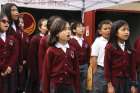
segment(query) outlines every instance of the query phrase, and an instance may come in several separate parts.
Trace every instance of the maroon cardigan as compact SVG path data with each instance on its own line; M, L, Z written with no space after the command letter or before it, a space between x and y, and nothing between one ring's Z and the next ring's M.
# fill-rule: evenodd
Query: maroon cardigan
M113 47L113 45L109 43L109 45L108 43L105 49L104 67L105 78L108 82L113 80L114 78L119 77L127 77L131 79L132 81L136 81L136 71L135 67L136 65L134 61L132 60L133 50L132 52L128 50L122 51L121 48L117 49Z
M43 93L50 93L50 83L54 85L61 84L61 83L66 84L72 84L74 86L76 93L80 93L80 76L79 65L77 59L76 52L75 47L74 49L71 45L67 50L65 54L62 49L54 47L49 47L46 52L45 59L43 67Z

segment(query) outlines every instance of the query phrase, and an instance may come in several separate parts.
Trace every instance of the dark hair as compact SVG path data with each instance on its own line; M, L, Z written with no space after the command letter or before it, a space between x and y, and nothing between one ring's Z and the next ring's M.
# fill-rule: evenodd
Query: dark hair
M57 34L63 30L64 30L67 23L64 19L60 18L56 18L58 19L55 19L51 25L50 30L50 35L48 39L48 45L50 46L54 46L58 41L58 39Z
M52 16L48 19L47 26L48 30L50 30L50 27L54 20L58 18L62 18L59 16Z
M95 37L99 37L100 36L99 32L104 24L108 24L112 25L112 21L110 20L102 20L98 25L96 35Z
M123 20L118 20L114 22L113 22L111 30L110 39L109 37L109 42L107 43L111 43L113 46L113 47L118 49L119 47L117 39L118 39L117 35L118 31L118 29L124 25L128 25L129 26L127 22ZM128 40L125 41L125 48L131 50L131 46L129 42L129 37Z
M48 21L47 20L46 18L41 18L38 22L38 27L39 29L42 25L43 20L44 21Z
M1 12L0 13L0 21L2 19L4 19L2 18L6 16L7 18L7 15Z
M74 24L71 25L71 31L73 35L77 35L76 34L73 30L76 30L77 26L81 25L79 24L85 25L81 22L76 21L72 23Z
M1 12L0 13L0 20L1 20L5 17L7 17L7 15ZM0 29L1 30L1 27ZM1 32L2 31L0 31L0 32Z
M12 3L6 3L4 6L3 4L2 11L5 15L6 14L9 20L9 25L10 25L9 29L12 29L11 28L11 25L13 21L14 21L17 28L19 28L18 23L19 25L19 20L13 20L11 16L11 9L14 5L15 6L18 8L18 6L16 4ZM10 31L12 30L10 30L8 30Z
M13 21L11 15L11 8L12 6L16 6L18 8L16 4L12 3L5 3L7 4L3 5L2 9L2 13L3 11L7 16L10 21Z

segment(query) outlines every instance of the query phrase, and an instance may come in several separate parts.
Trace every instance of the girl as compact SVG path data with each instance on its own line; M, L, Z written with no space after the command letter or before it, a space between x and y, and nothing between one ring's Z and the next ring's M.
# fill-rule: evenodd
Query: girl
M43 71L43 93L80 93L79 84L79 69L78 62L76 56L76 52L75 48L72 47L68 42L68 41L70 38L70 27L68 23L62 19L60 18L61 19L56 19L52 24L50 28L50 34L48 42L49 46L50 45L46 52L44 64Z
M131 86L131 93L135 93L136 91L134 84L136 80L135 61L134 63L131 59L131 56L133 52L129 43L129 37L130 33L129 30L129 26L127 22L123 20L118 20L112 24L111 35L108 43L105 50L104 68L105 74L105 79L107 82L107 89L108 93L130 93L129 84L129 79L131 80L133 84Z
M75 35L70 41L70 42L73 46L74 47L75 47L78 53L77 52L79 62L80 72L80 85L81 93L85 93L87 92L86 87L86 80L88 65L90 57L90 47L86 41L87 40L84 40L83 36L84 32L84 28L82 23L80 22L74 22L72 26L73 28L74 33L75 31Z
M135 54L134 59L136 62L136 67L137 73L138 87L138 93L140 93L140 56L139 58L140 52L140 35L138 38L137 36L135 43L134 42L134 47L136 51Z
M42 69L45 55L46 50L48 47L47 40L48 42L48 37L50 34L50 27L54 20L58 19L59 18L61 17L57 16L51 16L48 20L47 24L48 34L47 34L43 37L41 38L39 46L38 58L39 66L40 79L42 79Z
M38 23L38 25L39 33L33 36L30 42L28 56L29 67L30 73L30 86L29 84L30 90L28 90L32 93L39 93L40 89L40 82L39 73L38 58L38 54L39 46L41 38L45 36L47 32L47 20L45 18L41 18Z
M8 16L9 22L9 29L8 34L11 34L15 36L19 41L20 43L21 37L21 32L22 32L18 24L19 24L19 18L18 20L19 16L18 7L13 3L6 3L3 7L3 12Z
M22 39L22 36L21 35L22 31L19 26L18 23L19 25L19 18L18 20L19 16L19 13L17 5L13 3L6 3L3 7L2 9L3 11L7 16L9 20L9 30L7 32L8 35L12 35L18 40L18 44L19 48L18 46L18 53L19 51L18 55L19 53L16 64L17 74L16 72L18 79L18 85L20 81L19 78L20 78L19 75L18 71L19 73L19 68L17 67L22 67L22 54L21 53L22 49L21 51L22 47L21 43Z
M16 72L16 62L18 55L18 50L17 39L13 36L6 33L8 31L9 25L9 21L7 16L3 14L0 14L0 87L1 93L16 93L17 88L16 83L17 83Z

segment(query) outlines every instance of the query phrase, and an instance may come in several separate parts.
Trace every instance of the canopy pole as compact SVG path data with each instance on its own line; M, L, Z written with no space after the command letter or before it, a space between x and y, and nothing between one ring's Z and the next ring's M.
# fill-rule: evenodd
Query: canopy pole
M82 22L84 22L84 17L85 5L85 0L82 0L83 4L82 6L81 13Z

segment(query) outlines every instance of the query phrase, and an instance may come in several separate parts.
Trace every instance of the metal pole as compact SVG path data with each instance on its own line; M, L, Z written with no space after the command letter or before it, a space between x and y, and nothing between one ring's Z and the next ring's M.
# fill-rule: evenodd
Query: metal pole
M84 17L85 5L85 0L82 0L83 5L82 6L81 14L82 22L84 21Z

